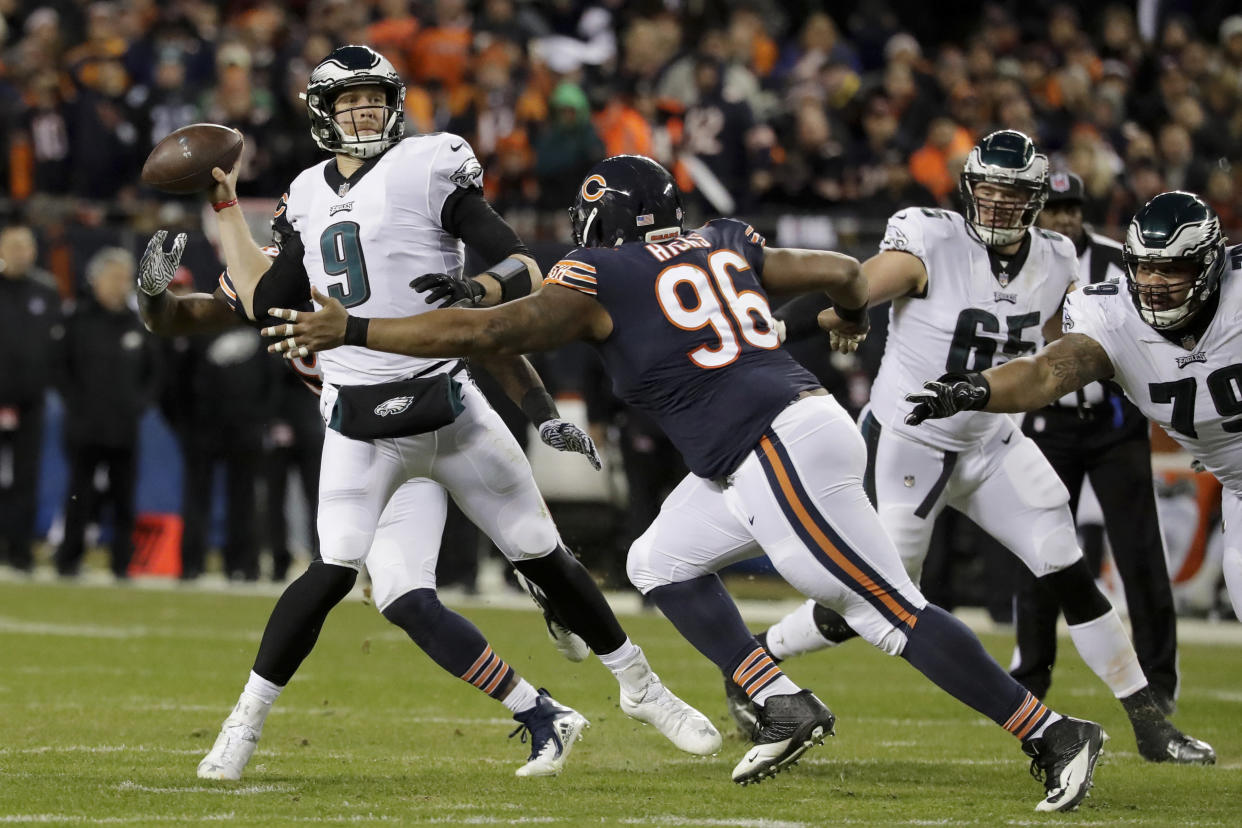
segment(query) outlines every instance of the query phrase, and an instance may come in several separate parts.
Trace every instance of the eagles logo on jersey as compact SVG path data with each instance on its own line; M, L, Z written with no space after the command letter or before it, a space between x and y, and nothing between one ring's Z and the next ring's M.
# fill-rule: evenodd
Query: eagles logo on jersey
M1158 194L1136 214L1127 231L1123 253L1130 296L1142 319L1156 330L1174 330L1187 324L1217 291L1225 264L1225 246L1219 220L1214 210L1199 197L1189 192L1176 191Z

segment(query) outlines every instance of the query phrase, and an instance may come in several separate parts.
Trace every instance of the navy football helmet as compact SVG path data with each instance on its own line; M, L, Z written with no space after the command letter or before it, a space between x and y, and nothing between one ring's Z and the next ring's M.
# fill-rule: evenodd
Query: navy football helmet
M1218 289L1225 264L1225 242L1217 214L1202 198L1190 192L1175 191L1158 194L1140 209L1129 224L1123 249L1129 294L1145 323L1159 330L1177 329L1187 323ZM1168 307L1167 294L1185 287L1185 283L1139 285L1136 278L1138 267L1144 263L1158 269L1162 265L1177 265L1190 264L1192 284L1185 301L1174 307Z
M616 246L629 241L657 241L678 236L682 230L683 212L680 194L675 180L664 167L647 157L636 155L620 155L608 158L595 165L583 181L570 212L575 244L580 247Z
M1005 246L1020 241L1035 220L1047 197L1048 161L1047 156L1037 152L1034 143L1023 133L1012 130L1000 130L987 135L971 150L960 178L960 191L968 224L983 243L990 247ZM984 182L1017 191L1026 200L1013 204L1007 201L980 199L975 190L977 185ZM986 207L990 217L987 221L982 220L980 206Z
M374 158L402 139L404 132L404 104L406 88L390 61L369 46L349 45L335 49L312 70L304 97L309 112L312 137L320 148L333 153L344 153L361 159ZM377 85L385 91L386 101L382 127L378 135L361 137L347 134L336 120L335 103L337 96L348 87Z

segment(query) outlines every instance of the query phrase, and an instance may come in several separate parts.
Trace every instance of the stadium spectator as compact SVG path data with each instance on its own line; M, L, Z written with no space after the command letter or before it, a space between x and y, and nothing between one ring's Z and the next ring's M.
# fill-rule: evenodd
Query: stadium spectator
M84 535L87 522L101 499L109 501L112 516L111 571L117 579L125 579L133 549L134 505L139 419L155 397L159 376L158 350L131 304L136 270L133 256L122 248L104 248L94 255L86 268L91 294L80 301L66 321L57 375L59 389L66 406L63 435L70 466L70 482L65 504L65 536L54 558L60 576L77 576L85 550Z
M266 427L263 477L265 482L267 543L271 557L271 580L285 582L292 559L287 504L290 475L296 471L307 514L306 535L313 557L317 556L318 536L316 528L320 458L324 428L315 397L309 394L298 375L269 359L269 380L272 384L271 407L272 416Z
M957 188L958 172L973 143L968 132L948 117L937 117L928 125L926 142L910 156L909 165L911 176L934 196L940 204L947 207L949 197Z
M175 394L188 402L179 435L183 457L183 501L182 580L194 580L204 573L216 488L214 484L216 467L222 465L226 473L226 534L223 551L223 569L229 579L253 581L259 577L256 519L257 482L262 454L263 437L271 409L270 363L259 336L253 329L241 328L214 335L192 336L172 371L180 385Z
M13 224L0 231L0 352L6 365L0 373L0 462L11 471L0 478L0 545L10 567L28 573L33 567L32 550L44 416L44 397L52 376L54 342L62 335L59 295L40 276L34 265L34 243L30 228Z
M563 81L554 90L548 101L550 113L548 123L544 124L535 145L535 171L539 185L538 205L543 209L551 210L570 200L586 170L604 156L604 147L591 121L587 96L580 87L570 81Z

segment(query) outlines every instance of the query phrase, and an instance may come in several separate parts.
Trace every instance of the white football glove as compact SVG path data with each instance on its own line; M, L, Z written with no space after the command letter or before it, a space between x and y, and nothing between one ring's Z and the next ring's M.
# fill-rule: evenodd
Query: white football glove
M541 440L549 446L559 451L569 451L583 454L597 471L602 468L602 461L593 441L589 435L573 423L559 419L549 419L540 426L539 433Z
M175 276L188 238L187 233L179 233L175 239L171 252L165 252L164 247L167 231L161 230L154 234L150 240L139 264L138 287L146 295L157 296L164 292Z

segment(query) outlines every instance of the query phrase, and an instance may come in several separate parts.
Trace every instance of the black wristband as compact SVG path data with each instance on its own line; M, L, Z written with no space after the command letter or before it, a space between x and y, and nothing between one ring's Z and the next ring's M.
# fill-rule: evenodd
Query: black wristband
M549 420L558 418L559 414L553 399L543 386L529 389L522 399L521 408L528 420L537 427Z
M846 308L834 302L834 309L838 316L844 321L854 324L860 324L867 316L869 306L866 304L858 308Z
M344 345L351 346L366 347L367 337L370 319L365 317L361 317L349 315L346 321L346 326L343 341Z
M493 277L500 285L502 303L512 301L529 295L531 291L531 283L530 272L527 265L519 259L509 256L485 272Z

